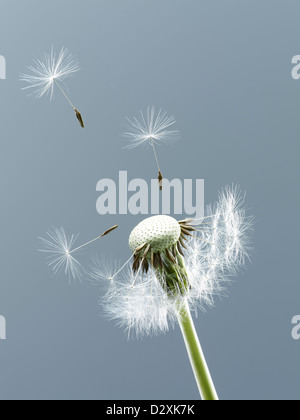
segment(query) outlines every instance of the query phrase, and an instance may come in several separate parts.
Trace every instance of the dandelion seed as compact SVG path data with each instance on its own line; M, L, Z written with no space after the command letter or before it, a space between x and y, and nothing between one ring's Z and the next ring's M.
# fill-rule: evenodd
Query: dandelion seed
M75 280L77 278L81 280L84 271L80 263L74 256L78 251L102 238L115 230L119 226L114 226L96 238L80 246L74 247L79 235L68 236L63 228L54 228L48 232L46 238L39 238L43 248L38 251L48 254L47 259L48 266L52 269L55 274L59 273L60 271L64 271L64 274Z
M38 251L49 254L46 259L49 266L53 271L56 274L62 271L71 278L75 279L77 278L82 279L82 268L80 264L74 257L71 253L71 250L76 242L78 236L72 235L68 236L63 228L53 228L51 231L47 232L47 238L39 238L43 248Z
M29 75L25 74L20 74L20 81L26 82L29 86L22 88L22 90L33 89L33 93L38 99L45 95L49 95L52 101L54 97L54 88L57 86L73 109L78 120L82 128L84 128L84 122L81 114L75 107L62 87L60 83L73 74L80 70L78 61L66 48L62 48L60 52L57 56L52 47L51 52L49 53L45 53L43 59L34 59L34 65L27 68L32 72Z
M190 311L213 304L215 296L223 293L231 277L245 264L249 249L249 232L251 231L252 219L247 216L242 206L244 201L237 188L227 188L220 194L218 204L207 208L206 216L199 220L193 219L178 221L168 216L156 216L145 220L132 231L128 242L133 255L133 264L131 270L129 266L131 260L113 277L114 281L103 302L106 313L130 334L132 330L138 335L149 334L168 331L169 327L178 322L183 335L200 393L203 399L210 400L218 399L195 329Z
M82 128L85 128L84 122L81 114L78 110L75 109L76 116L78 121Z
M120 264L119 260L112 260L114 259L104 260L102 256L102 258L94 257L90 266L90 270L89 272L92 282L97 285L103 285L103 280L108 281L110 286L111 286L116 278L125 267L127 267L129 262L134 258L132 257L124 264L120 268Z
M146 115L141 110L139 117L135 117L132 119L126 118L126 125L129 131L124 134L130 141L128 148L131 149L144 145L150 145L153 150L154 155L159 174L158 177L159 187L161 191L163 188L163 177L158 158L155 146L163 143L177 140L179 133L179 131L169 129L174 126L176 122L175 118L172 116L168 116L166 112L162 109L157 112L154 106L147 108Z

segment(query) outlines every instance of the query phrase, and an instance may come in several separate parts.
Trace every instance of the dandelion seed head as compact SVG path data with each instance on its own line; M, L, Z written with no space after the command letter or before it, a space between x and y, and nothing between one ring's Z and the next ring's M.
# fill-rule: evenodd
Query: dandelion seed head
M155 216L145 220L138 225L132 232L129 239L129 244L130 248L133 252L144 244L150 244L152 249L154 253L161 252L171 247L177 243L180 237L181 233L181 229L179 223L174 218L167 216Z
M135 333L139 336L168 331L178 316L180 306L187 301L192 309L197 310L213 306L216 296L224 295L232 278L245 263L248 257L250 240L249 239L253 220L247 216L243 207L244 197L237 188L225 188L220 194L218 202L213 206L209 206L204 217L200 220L186 220L178 222L174 219L164 216L146 219L130 235L130 246L134 253L133 266L119 271L104 300L104 308L109 317L116 320L119 325L125 328L128 334ZM175 226L180 226L179 237L175 235ZM161 241L161 247L158 246L156 240Z
M32 89L34 94L38 99L45 95L49 95L51 100L54 98L54 91L55 81L61 82L73 74L80 70L77 58L72 55L69 50L63 47L58 55L56 54L52 46L50 53L45 53L42 59L34 59L34 66L29 66L30 74L21 74L19 79L29 85L21 89L23 90Z
M149 106L145 112L141 110L138 117L126 118L126 126L128 131L123 134L129 141L127 148L132 149L152 142L159 145L166 142L176 141L179 136L179 131L172 129L176 122L174 116L168 116L167 112L162 109L156 111L154 106Z

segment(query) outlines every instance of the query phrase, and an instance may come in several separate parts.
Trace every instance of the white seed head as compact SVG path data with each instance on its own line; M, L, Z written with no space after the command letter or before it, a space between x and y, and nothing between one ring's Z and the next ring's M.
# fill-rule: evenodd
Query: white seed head
M179 241L181 234L181 228L176 219L168 216L155 216L145 220L138 225L132 232L129 239L129 243L130 249L134 252L145 244L146 245L150 245L153 253L163 252L173 247Z
M125 124L128 130L124 135L131 143L127 146L130 150L148 143L159 144L176 141L179 136L179 132L172 129L176 122L175 118L172 116L168 116L167 112L162 109L157 111L154 106L149 106L146 111L140 111L140 115L131 119L127 118Z
M172 326L178 315L178 305L187 301L193 310L202 309L213 305L215 296L224 295L231 278L246 264L249 248L249 233L251 233L253 220L247 216L243 207L244 196L237 187L227 187L220 193L218 202L213 206L209 206L206 211L206 215L200 220L178 222L170 217L166 216L157 216L146 220L135 228L130 237L130 246L133 252L140 246L140 254L135 256L133 269L122 269L118 271L105 298L104 308L110 318L117 320L118 324L126 328L129 334L136 331L137 336L167 331ZM185 267L189 286L184 294L176 292L176 280L179 286L179 292L186 286L186 280L180 262L181 258ZM149 258L144 257L151 247L157 253L153 257L153 267L149 262ZM166 276L167 288L163 282L162 271L168 270L169 264L171 270ZM178 253L170 252L176 242ZM181 254L178 245L184 248L184 258ZM172 257L176 260L172 266ZM180 234L180 225L182 229Z
M52 101L54 94L55 81L63 81L73 74L79 71L79 64L77 58L72 55L66 48L62 48L59 54L56 54L52 46L50 53L45 53L43 59L34 59L34 66L27 67L31 73L29 74L21 74L19 80L29 84L21 90L32 89L37 98L39 98L49 94Z
M67 235L63 227L60 228L54 228L47 232L47 238L39 238L40 242L43 247L39 251L47 254L47 263L52 269L55 274L59 273L60 271L64 271L64 273L70 278L82 280L83 270L81 264L75 258L72 253L72 249L75 245L78 236L72 235Z

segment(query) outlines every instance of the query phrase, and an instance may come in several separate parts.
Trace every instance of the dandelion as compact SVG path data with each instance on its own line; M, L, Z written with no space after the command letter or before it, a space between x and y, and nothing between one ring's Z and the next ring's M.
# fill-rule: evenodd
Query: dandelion
M204 400L219 400L193 323L191 311L213 304L215 296L223 293L229 280L247 260L249 247L248 235L253 221L247 217L242 207L244 200L237 188L227 188L220 194L218 203L213 207L208 207L206 215L203 219L178 221L168 216L156 216L145 220L132 231L129 242L133 255L122 270L110 277L110 287L104 299L105 312L129 333L134 332L138 335L142 335L168 331L169 327L178 322L182 332L200 393Z
M146 116L142 110L139 116L132 119L126 118L126 125L129 131L124 134L130 141L128 148L132 149L146 144L151 146L153 150L155 159L159 173L158 179L160 190L163 190L163 178L155 146L167 142L173 141L177 139L179 135L179 132L170 128L175 125L176 121L173 116L168 116L166 111L160 109L157 113L154 106L149 106L146 112Z
M83 271L81 265L75 257L74 255L79 251L85 247L102 238L118 228L118 226L114 226L96 238L80 246L74 246L79 236L73 235L67 235L63 227L59 228L54 228L48 232L46 238L39 238L40 241L43 248L38 251L48 254L47 259L48 266L52 269L55 274L59 273L60 271L64 271L64 274L75 280L77 278L81 280Z
M58 55L55 53L52 46L51 53L45 53L43 59L34 59L34 65L27 68L32 72L29 75L25 74L20 74L20 80L29 84L21 90L34 89L33 93L38 99L45 95L49 95L51 101L54 97L54 88L57 86L75 112L76 117L82 128L84 128L84 122L81 114L75 107L62 87L60 82L62 82L67 78L80 70L78 61L66 48L62 48Z

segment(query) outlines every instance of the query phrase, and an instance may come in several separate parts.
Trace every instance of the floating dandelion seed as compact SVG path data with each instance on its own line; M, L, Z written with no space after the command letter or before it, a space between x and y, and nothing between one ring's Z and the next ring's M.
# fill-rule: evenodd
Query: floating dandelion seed
M128 261L121 267L119 260L113 259L106 259L97 257L93 257L90 265L90 269L89 273L91 278L91 282L97 285L103 285L103 280L108 280L110 285L111 286L116 278L124 268L128 266L129 261L133 259L133 257Z
M167 115L167 112L161 109L157 113L154 106L147 108L146 115L141 110L139 117L135 117L132 119L126 118L126 125L129 131L123 135L130 140L130 144L126 147L132 149L149 143L153 150L155 159L159 173L158 179L160 190L163 190L163 178L155 146L165 142L175 141L179 135L178 131L169 129L176 123L175 117Z
M129 267L130 259L120 271L113 277L113 282L104 300L104 307L108 315L129 332L135 331L137 335L166 332L175 322L179 322L189 354L198 386L203 399L212 400L218 399L192 320L190 309L204 308L205 304L212 305L215 296L222 293L229 279L245 262L248 256L249 242L248 236L253 220L247 217L242 207L244 200L237 188L228 188L222 192L215 207L208 207L206 216L199 220L188 220L178 221L168 216L158 216L152 217L139 224L131 233L129 242L133 255L133 267Z
M74 235L68 236L63 228L54 228L48 232L46 238L39 238L43 248L38 251L49 254L47 258L47 262L50 268L51 267L55 274L62 271L71 278L76 279L76 278L81 279L83 271L81 265L74 256L78 251L85 247L102 238L118 228L118 226L114 226L96 238L80 246L75 247L75 244L78 237Z
M43 59L34 59L34 65L27 68L33 73L29 75L23 74L20 75L20 80L30 84L21 90L34 89L33 95L34 93L38 99L46 95L50 95L51 101L54 97L54 88L57 86L75 112L76 116L82 128L84 128L84 122L81 113L77 110L60 84L62 82L68 77L80 70L78 61L66 48L62 48L58 57L52 48L50 53L45 53Z

